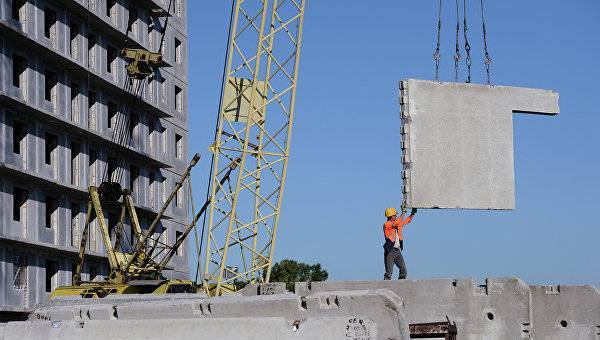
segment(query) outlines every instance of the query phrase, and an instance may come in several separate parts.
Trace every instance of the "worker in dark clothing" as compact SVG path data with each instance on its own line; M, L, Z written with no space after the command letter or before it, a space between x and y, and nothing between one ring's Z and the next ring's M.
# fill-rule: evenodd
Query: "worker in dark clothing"
M393 269L394 263L399 269L399 279L405 279L407 275L407 271L401 251L403 250L403 240L402 231L403 227L411 222L418 209L413 208L410 215L406 218L404 218L405 212L404 210L398 218L396 208L387 208L385 211L385 215L387 219L383 227L385 242L383 246L384 250L384 259L385 271L384 280L390 280L393 273Z

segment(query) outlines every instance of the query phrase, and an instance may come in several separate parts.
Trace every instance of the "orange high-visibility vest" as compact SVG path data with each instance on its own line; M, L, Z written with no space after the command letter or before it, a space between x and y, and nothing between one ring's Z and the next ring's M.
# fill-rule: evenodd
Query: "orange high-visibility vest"
M404 214L400 216L393 221L389 220L384 223L383 229L385 238L389 239L390 241L395 242L396 232L398 232L399 240L403 240L403 236L402 231L403 227L411 222L413 218L412 214L405 219L403 219Z

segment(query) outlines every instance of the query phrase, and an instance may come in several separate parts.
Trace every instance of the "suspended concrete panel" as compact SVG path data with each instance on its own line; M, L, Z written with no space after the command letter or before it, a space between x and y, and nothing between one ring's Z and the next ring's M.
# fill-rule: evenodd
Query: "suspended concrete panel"
M400 87L402 149L404 206L418 208L496 209L503 210L514 209L515 205L512 113L525 113L555 115L559 112L558 93L547 90L500 86L439 82L409 79L401 82Z

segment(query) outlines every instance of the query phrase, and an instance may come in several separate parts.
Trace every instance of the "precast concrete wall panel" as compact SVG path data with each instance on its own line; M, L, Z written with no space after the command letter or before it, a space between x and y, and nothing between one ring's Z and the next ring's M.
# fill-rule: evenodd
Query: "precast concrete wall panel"
M403 179L403 206L418 208L497 209L515 209L513 142L513 112L535 113L553 115L558 113L558 94L553 91L513 87L439 82L409 79L401 82L400 88Z
M158 297L146 295L143 299L135 296L111 297L96 300L71 298L52 301L45 306L40 306L32 313L28 322L10 323L4 327L5 337L52 334L55 338L67 338L78 335L82 338L95 338L101 335L105 338L154 338L158 335L176 338L192 334L194 339L205 333L208 338L243 339L360 339L368 340L383 339L409 339L408 324L404 315L402 300L388 290L356 290L358 291L323 292L301 297L292 293L255 296L234 295L210 298L195 294L171 294ZM261 328L258 337L255 332L255 327ZM255 323L246 323L249 317ZM104 327L105 333L99 332Z
M557 340L562 339L595 340L600 339L600 292L596 287L586 286L554 285L556 286L531 286L532 306L534 313L532 313L533 321L532 338L539 339Z
M392 338L381 337L376 324L369 320L357 319L355 324L353 319L345 317L310 317L302 321L301 326L297 327L293 322L281 317L262 317L250 317L211 319L164 319L159 322L155 320L109 321L102 320L98 321L32 322L23 322L22 324L10 323L6 325L0 325L0 339L99 339L210 339L233 340L273 340L302 339L311 340L334 339L358 339L365 340L386 339L408 340L409 336L396 336Z
M459 339L520 339L527 334L528 329L522 326L531 323L529 312L529 287L521 280L515 279L488 279L486 285L477 285L473 279L443 279L421 280L321 282L301 283L296 283L296 294L303 296L318 292L373 289L388 289L400 297L404 303L406 316L409 324L445 321L448 316L457 326Z
M457 325L458 339L583 339L596 340L600 334L600 291L594 286L567 286L563 285L547 286L528 285L518 278L488 278L484 284L478 285L471 279L400 280L396 281L356 281L296 283L295 291L296 295L303 296L313 295L317 292L386 289L396 294L404 302L406 318L410 324L418 323L446 321L446 316Z
M457 339L584 339L597 340L600 327L600 292L593 286L530 286L518 278L489 278L481 285L470 279L456 279L327 282L296 283L295 294L283 291L283 284L271 283L248 286L238 294L211 298L201 294L115 295L100 299L86 299L79 297L62 297L39 305L29 316L29 322L14 322L0 327L0 340L3 330L6 338L36 334L49 334L61 338L77 335L84 338L97 337L101 328L111 329L110 337L137 338L164 334L163 329L168 330L171 337L179 336L181 327L208 327L218 333L206 333L212 337L227 338L231 329L241 338L254 332L245 322L249 317L259 325L277 317L288 327L281 331L277 328L265 329L261 339L276 335L283 339L289 338L290 326L295 338L310 339L318 333L320 338L395 339L408 339L409 325L450 320L457 328ZM312 328L324 320L329 321L329 327ZM11 271L10 265L0 265L0 270ZM223 319L233 321L226 327L222 326ZM348 331L340 336L340 327ZM160 330L154 330L154 325L161 325ZM146 334L143 326L152 331ZM186 329L181 336L189 336ZM195 331L201 335L204 328ZM213 328L216 324L224 329Z

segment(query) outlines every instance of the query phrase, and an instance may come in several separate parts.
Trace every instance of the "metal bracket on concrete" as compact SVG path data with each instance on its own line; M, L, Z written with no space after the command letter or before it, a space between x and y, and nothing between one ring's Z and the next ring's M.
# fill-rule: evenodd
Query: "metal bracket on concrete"
M445 340L457 340L457 327L455 322L451 322L447 315L446 317L447 321L438 322L422 323L409 324L410 335L411 339L424 338L439 338L444 337Z

